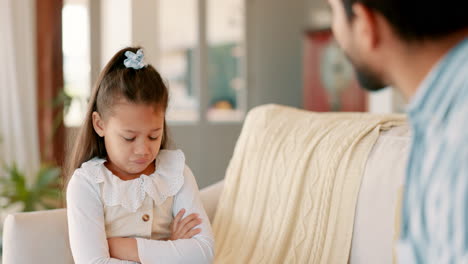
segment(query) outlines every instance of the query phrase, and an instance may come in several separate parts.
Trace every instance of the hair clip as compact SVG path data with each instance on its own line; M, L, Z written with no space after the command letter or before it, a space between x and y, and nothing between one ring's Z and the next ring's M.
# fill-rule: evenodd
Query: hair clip
M124 60L124 65L128 68L132 68L137 70L142 68L146 66L146 65L143 60L144 56L143 51L144 50L140 49L136 52L136 54L131 51L127 51L125 52L125 56L128 58Z

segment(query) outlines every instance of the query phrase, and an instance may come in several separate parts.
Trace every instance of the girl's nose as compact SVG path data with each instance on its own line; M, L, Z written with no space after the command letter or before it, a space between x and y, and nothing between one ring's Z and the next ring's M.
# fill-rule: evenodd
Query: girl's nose
M137 155L146 155L150 153L150 144L146 142L140 142L138 143L137 143L134 149L134 153Z

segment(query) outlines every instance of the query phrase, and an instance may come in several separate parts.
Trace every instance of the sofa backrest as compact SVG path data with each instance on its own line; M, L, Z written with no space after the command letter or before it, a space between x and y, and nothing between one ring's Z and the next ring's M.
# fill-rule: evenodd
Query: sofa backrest
M401 208L399 203L401 203L407 158L410 147L410 134L408 125L400 127L395 127L388 131L381 133L368 158L362 181L356 209L352 243L350 255L350 264L372 263L389 264L393 263L395 243L399 233L399 228L398 223L401 216Z

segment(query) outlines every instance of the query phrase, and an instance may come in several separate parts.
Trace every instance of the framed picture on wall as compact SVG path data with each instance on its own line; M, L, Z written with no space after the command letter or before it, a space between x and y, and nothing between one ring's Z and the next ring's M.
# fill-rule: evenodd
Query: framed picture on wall
M335 111L356 112L362 112L367 110L367 93L359 87L353 67L334 39L330 28L325 30L309 31L305 32L304 49L304 91L303 89L304 99L303 104L305 109L312 111L325 112Z

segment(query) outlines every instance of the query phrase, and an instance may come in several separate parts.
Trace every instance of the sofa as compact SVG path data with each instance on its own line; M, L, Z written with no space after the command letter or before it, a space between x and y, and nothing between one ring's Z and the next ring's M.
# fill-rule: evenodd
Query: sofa
M29 264L33 263L42 264L63 264L74 263L71 253L68 237L68 227L67 222L66 209L51 210L11 214L7 216L4 223L3 244L3 251L2 264ZM201 197L212 222L216 209L216 197L219 197L223 187L223 180L201 190Z
M368 156L363 173L355 211L352 239L348 263L352 264L371 263L394 263L394 245L398 232L399 202L404 181L404 175L410 140L410 132L407 125L400 125L380 133ZM66 213L66 209L12 214L7 217L4 224L3 247L3 264L48 263L73 263L69 246ZM211 222L215 220L219 200L223 192L227 187L224 180L200 190L202 200Z

